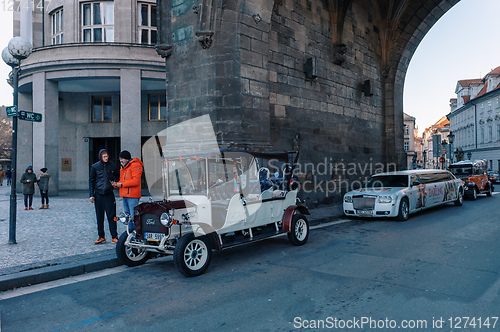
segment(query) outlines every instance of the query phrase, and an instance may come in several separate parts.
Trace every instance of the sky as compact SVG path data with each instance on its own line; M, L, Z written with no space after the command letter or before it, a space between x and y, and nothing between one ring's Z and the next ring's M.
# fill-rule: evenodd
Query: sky
M456 97L455 88L458 80L484 77L491 70L500 66L500 37L496 24L500 10L500 0L462 0L451 9L433 26L421 42L411 60L405 80L404 93L404 112L416 118L419 133L436 122L450 111L449 100ZM12 35L12 13L0 7L0 52L6 47ZM0 105L12 105L12 89L6 82L10 68L0 60Z

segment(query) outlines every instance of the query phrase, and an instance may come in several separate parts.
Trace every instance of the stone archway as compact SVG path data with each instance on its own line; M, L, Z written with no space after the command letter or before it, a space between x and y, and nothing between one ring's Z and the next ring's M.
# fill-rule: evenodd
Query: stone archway
M362 182L378 164L384 169L400 167L405 164L403 145L403 90L405 74L414 51L433 24L459 0L274 0L205 0L198 3L188 0L175 2L160 0L160 38L159 53L166 57L170 124L202 114L210 114L221 146L263 149L288 149L301 147L301 163L315 165L312 170L303 170L304 181L311 180L310 188L304 188L310 200L320 203L336 202L352 183ZM324 163L330 171L322 172L318 166ZM329 195L329 186L336 186L334 193ZM342 169L331 170L334 163Z

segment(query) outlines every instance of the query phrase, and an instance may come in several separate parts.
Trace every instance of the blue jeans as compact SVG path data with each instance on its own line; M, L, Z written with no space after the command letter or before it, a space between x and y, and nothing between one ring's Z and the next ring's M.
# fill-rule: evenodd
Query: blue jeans
M133 219L134 213L134 207L138 205L139 203L140 198L135 198L123 197L123 203L124 211L130 214L132 217Z

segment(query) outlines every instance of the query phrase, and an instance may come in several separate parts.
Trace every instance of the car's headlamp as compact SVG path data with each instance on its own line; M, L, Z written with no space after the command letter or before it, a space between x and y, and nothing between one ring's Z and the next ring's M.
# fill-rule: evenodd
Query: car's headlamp
M126 212L121 212L118 217L118 221L119 221L125 225L129 225L128 224L131 218L130 214Z
M379 196L378 202L381 203L391 203L392 201L392 197L390 196Z
M344 202L348 203L352 203L353 201L353 197L351 196L346 196L348 195L344 196Z
M166 213L162 213L160 217L160 221L162 225L166 227L170 227L172 225L173 221L173 212L172 210L172 214Z

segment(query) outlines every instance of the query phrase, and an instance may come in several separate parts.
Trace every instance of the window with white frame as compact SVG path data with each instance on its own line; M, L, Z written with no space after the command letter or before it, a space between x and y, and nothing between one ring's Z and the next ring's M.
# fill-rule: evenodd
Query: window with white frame
M113 1L102 1L100 2L93 2L83 3L81 9L82 41L85 42L114 42L114 5Z
M139 43L144 44L157 44L157 24L156 5L152 4L143 3L139 3L138 6L138 35Z
M149 116L149 121L163 121L167 120L167 111L166 94L151 94L148 96Z
M57 10L51 14L52 34L52 45L62 44L63 42L63 10L62 8L58 10Z
M406 141L404 143L404 150L405 152L409 151L409 143L410 142Z
M92 122L112 122L112 96L92 96Z

